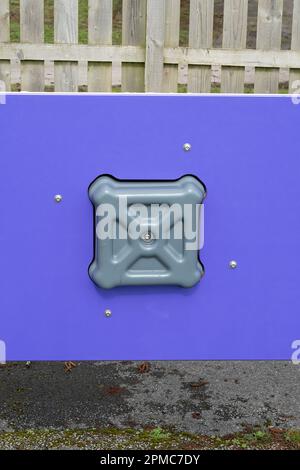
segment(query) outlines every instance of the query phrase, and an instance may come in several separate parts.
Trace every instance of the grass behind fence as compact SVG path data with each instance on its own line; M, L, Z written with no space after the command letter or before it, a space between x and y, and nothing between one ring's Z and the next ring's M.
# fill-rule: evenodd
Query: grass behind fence
M10 38L12 42L20 42L20 0L10 0L10 33L11 31ZM54 0L45 0L44 8L45 24L45 30L44 39L46 43L54 43ZM113 0L113 44L118 45L122 43L122 0ZM79 0L79 10L78 14L79 18L79 43L84 44L88 44L88 0ZM181 7L181 18L180 41L181 45L187 45L188 41L189 8L189 0L183 0Z

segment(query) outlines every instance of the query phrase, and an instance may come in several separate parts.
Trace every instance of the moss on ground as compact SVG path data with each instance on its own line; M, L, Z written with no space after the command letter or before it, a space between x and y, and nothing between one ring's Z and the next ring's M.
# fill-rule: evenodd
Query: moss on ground
M141 430L108 428L106 429L85 429L48 430L42 429L4 432L0 433L0 449L102 449L106 450L149 449L179 449L183 450L202 449L296 449L300 450L300 430L294 430L286 431L274 428L245 430L245 432L223 437L196 435L185 433L178 433L159 428Z

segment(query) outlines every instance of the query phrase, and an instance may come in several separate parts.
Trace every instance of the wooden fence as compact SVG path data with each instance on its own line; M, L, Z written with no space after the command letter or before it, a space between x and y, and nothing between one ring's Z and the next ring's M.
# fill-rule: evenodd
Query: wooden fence
M125 92L178 92L179 70L185 67L187 75L187 92L211 92L212 66L221 66L220 82L222 92L245 92L245 66L254 70L254 91L258 93L277 93L279 86L279 69L284 68L289 70L290 91L295 80L300 80L300 0L293 0L292 38L290 50L281 50L283 0L258 0L256 49L246 48L248 20L248 0L224 0L223 31L222 48L213 47L214 12L214 0L189 0L189 22L188 47L180 46L180 24L181 0L122 0L122 44L112 44L113 0L88 0L88 44L78 44L78 0L54 0L54 43L44 43L44 0L20 0L20 43L10 42L10 0L0 0L0 81L4 82L7 90L11 89L13 67L20 67L20 89L28 91L45 91L45 66L53 65L54 91L67 92L78 92L79 78L79 64L86 69L86 90L94 92L109 92L112 88L112 66L119 66L122 72L121 89Z

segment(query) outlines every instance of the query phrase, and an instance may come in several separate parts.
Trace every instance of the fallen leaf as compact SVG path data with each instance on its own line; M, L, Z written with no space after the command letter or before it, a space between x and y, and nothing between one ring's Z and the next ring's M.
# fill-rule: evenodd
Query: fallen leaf
M143 363L139 365L138 369L140 373L144 373L149 372L150 368L150 363L148 362L143 362Z
M203 386L210 384L208 383L210 382L206 381L202 380L204 381L200 381L196 383L192 383L190 384L192 388L199 388Z
M76 366L76 364L75 363L71 361L68 361L64 363L65 371L66 372L71 372L73 368L77 367Z
M105 394L110 395L116 395L121 393L125 390L124 389L123 387L115 386L109 386L111 387L107 387L104 391Z

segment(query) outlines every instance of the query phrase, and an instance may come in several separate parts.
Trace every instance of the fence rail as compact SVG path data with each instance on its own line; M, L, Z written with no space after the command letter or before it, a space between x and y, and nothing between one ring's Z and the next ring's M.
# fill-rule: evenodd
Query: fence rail
M113 0L85 0L88 7L88 44L79 44L78 0L54 0L54 43L44 43L44 0L19 0L20 26L20 43L10 42L10 11L11 3L7 0L0 0L0 80L4 82L7 90L11 89L13 69L19 67L20 74L20 89L25 91L41 91L45 89L47 67L52 67L55 91L73 92L78 90L80 73L85 69L86 85L88 91L110 92L112 88L114 67L120 67L122 91L137 92L178 92L179 70L185 68L188 92L211 92L212 66L220 66L221 91L229 93L243 92L245 88L245 67L253 68L254 91L262 93L277 93L279 88L279 69L289 69L289 81L291 92L296 81L300 79L300 0L294 0L293 7L291 46L289 50L281 50L282 28L284 0L257 0L257 20L256 49L247 49L248 10L251 0L224 0L222 48L213 48L214 18L214 0L192 0L188 1L189 17L188 48L180 45L180 25L182 10L181 0L122 0L122 44L113 45Z

